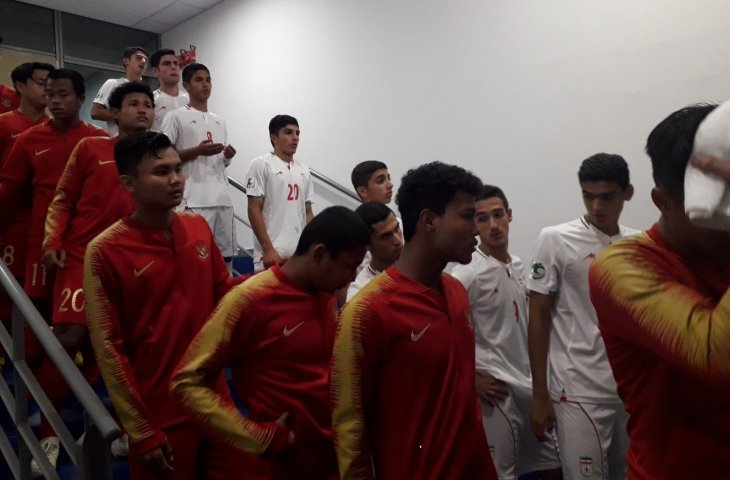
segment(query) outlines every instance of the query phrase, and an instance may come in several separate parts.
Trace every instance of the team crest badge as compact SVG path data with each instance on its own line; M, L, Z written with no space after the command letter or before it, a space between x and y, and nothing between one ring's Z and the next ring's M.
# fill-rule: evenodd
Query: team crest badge
M543 278L545 275L545 268L542 263L538 262L536 262L532 264L530 273L530 277L533 279L537 280Z
M205 244L201 243L198 243L195 248L198 254L201 259L206 259L208 256L209 252L208 248Z
M256 180L253 178L248 178L246 185L246 189L254 189L256 185Z
M580 462L581 472L584 477L591 477L592 475L592 468L593 462L591 457L580 457Z

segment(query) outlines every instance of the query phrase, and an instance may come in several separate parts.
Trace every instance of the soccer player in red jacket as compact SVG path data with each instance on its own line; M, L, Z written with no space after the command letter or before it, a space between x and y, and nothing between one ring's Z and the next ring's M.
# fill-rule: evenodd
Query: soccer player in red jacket
M497 479L483 428L475 388L475 341L468 296L460 282L442 271L448 262L468 263L476 247L475 199L482 187L481 180L460 167L433 162L409 171L403 178L396 199L402 219L405 244L399 260L363 288L344 308L339 321L331 368L331 396L336 447L341 478L390 480Z
M171 385L183 407L209 429L238 449L249 453L242 467L251 479L300 479L325 480L338 478L329 407L329 368L337 314L335 292L354 278L356 269L362 261L369 241L369 229L355 213L341 205L324 209L304 228L293 256L284 265L277 265L251 278L226 296L188 350ZM214 383L225 365L231 365L239 396L250 409L248 419L215 392Z
M84 261L84 288L88 327L98 364L119 418L129 437L130 479L237 479L241 462L233 449L221 442L205 437L186 412L174 401L169 392L170 378L181 357L220 299L237 283L230 275L205 219L195 214L174 212L182 199L184 187L181 161L166 135L152 132L124 136L115 147L115 159L122 184L134 199L136 210L132 215L119 220L89 243ZM216 394L228 401L232 401L222 374L214 380Z
M602 251L592 264L589 277L591 297L621 399L630 417L627 429L630 443L627 455L628 478L639 480L670 480L727 478L730 471L730 280L730 233L697 226L690 222L684 207L684 178L698 127L715 105L694 105L673 113L655 127L648 138L646 150L651 159L655 186L651 192L652 200L661 213L658 222L643 234L613 244ZM730 162L712 164L714 173L722 176L730 187Z

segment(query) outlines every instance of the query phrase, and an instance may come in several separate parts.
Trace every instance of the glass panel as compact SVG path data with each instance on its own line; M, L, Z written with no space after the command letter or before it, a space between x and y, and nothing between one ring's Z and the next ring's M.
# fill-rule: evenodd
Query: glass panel
M129 46L141 46L147 50L149 54L158 48L158 38L157 34L66 13L62 13L61 18L64 55L117 65L121 65L121 59L124 49Z
M86 121L94 124L102 128L106 128L106 122L91 119L90 112L94 99L99 89L106 80L110 78L119 78L123 76L122 72L97 68L68 63L65 63L65 68L76 70L84 77L86 89L86 99L82 107L80 114L82 119ZM157 89L159 84L156 78L145 76L143 79L150 87L153 90Z
M51 53L55 52L54 22L52 10L11 0L0 0L0 30L4 45L14 46Z

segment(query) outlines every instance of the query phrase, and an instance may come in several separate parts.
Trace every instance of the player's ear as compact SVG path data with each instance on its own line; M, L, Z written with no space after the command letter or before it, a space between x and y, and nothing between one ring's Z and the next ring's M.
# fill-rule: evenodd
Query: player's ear
M122 186L126 191L130 193L134 193L134 178L133 176L124 174L119 176L119 180Z
M624 200L627 201L631 200L634 194L634 188L632 184L629 184L624 191Z
M513 220L512 210L511 208L507 208L506 210L507 218L508 216L508 220L511 224L512 218Z
M432 210L428 209L422 209L419 213L417 225L420 223L425 227L426 231L431 231L435 230L436 226L436 222L437 216Z
M671 208L671 198L666 191L659 187L654 187L651 192L651 197L653 202L660 212L664 213Z
M322 243L318 243L310 247L310 254L317 264L321 263L328 252L327 247Z
M368 189L363 186L359 186L356 188L356 192L363 202L363 203L367 202Z
M109 111L114 117L117 124L119 123L120 118L120 110L116 108L111 108L110 106Z

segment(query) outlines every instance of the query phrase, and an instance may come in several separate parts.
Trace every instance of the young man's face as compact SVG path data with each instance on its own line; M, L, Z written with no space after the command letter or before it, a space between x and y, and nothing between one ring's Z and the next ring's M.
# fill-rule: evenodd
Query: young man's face
M333 293L343 288L355 279L356 275L357 269L362 262L366 252L366 247L365 245L341 252L337 257L333 258L326 251L319 259L315 259L318 263L315 276L316 289L321 292Z
M384 204L388 204L391 202L393 190L393 184L387 168L377 170L371 175L366 188L360 187L358 189L358 193L364 202L376 202Z
M202 69L194 72L189 82L184 82L183 85L192 100L204 102L208 100L211 94L212 86L210 73Z
M31 78L30 77L25 83L18 82L14 85L22 99L23 99L35 108L41 109L46 106L45 86L47 77L49 72L43 69L37 69L33 71Z
M601 181L592 181L588 182L581 182L582 195L589 222L597 228L605 233L609 234L618 227L619 219L621 213L625 202L631 199L633 195L633 187L630 185L624 189L616 182Z
M392 264L399 259L403 248L403 238L399 222L393 213L390 213L386 219L380 222L373 224L371 228L370 243L369 248L374 259L384 264Z
M59 120L63 120L72 119L78 117L80 108L84 100L84 96L77 96L72 83L71 79L65 78L59 79L48 79L45 88L45 96L47 105L50 112L54 119Z
M135 92L124 96L120 109L116 114L120 131L128 134L138 132L142 132L151 128L154 118L154 108L151 99L145 93Z
M126 71L134 74L135 76L140 77L143 75L147 67L148 60L147 55L140 51L135 51L137 52L132 53L131 57L123 59L123 64Z
M435 245L446 261L466 264L470 262L477 243L476 236L478 232L475 221L475 197L465 192L457 192L447 205L443 215L435 217L434 226L435 231L434 239Z
M185 181L182 171L182 162L174 148L168 148L161 152L161 159L151 155L143 159L138 166L136 175L124 175L122 180L125 187L132 195L137 205L157 210L171 210L182 202Z
M476 202L475 206L476 210L475 215L476 224L479 234L481 244L485 246L488 251L495 250L502 250L507 248L509 235L509 225L512 219L512 210L505 208L502 198L496 197L490 197Z
M298 145L300 134L300 130L298 126L293 124L289 124L280 129L278 133L270 136L275 152L279 152L292 157L296 152Z
M178 84L180 77L180 71L179 62L176 56L168 53L160 58L159 66L154 68L153 71L158 78L161 84L168 86L173 86Z

